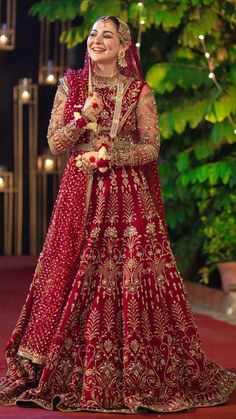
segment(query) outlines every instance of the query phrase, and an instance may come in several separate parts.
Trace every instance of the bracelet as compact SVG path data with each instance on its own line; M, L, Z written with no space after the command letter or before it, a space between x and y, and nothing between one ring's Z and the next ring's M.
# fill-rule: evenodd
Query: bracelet
M108 152L108 145L106 144L102 144L98 151L98 159L96 159L96 157L92 155L90 156L89 161L92 163L96 163L97 167L97 168L92 171L98 170L101 173L105 173L106 171L112 167L111 158L109 153ZM82 161L82 155L80 154L75 158L76 162L76 166L81 169L85 169L85 167Z

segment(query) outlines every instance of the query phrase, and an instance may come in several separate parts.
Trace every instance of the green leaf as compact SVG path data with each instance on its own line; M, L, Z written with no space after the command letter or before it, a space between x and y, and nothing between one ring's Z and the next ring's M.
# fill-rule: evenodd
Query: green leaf
M171 92L178 86L185 90L191 88L196 89L202 85L206 85L210 86L210 82L207 76L207 70L191 65L186 64L164 63L161 64L156 64L149 68L148 72L146 74L146 80L154 90L161 94L167 92Z
M236 143L236 135L234 132L234 128L230 122L226 120L220 123L215 123L212 130L212 137L214 144L218 144L226 142L230 144L232 144Z
M205 141L201 141L197 143L194 146L194 152L197 159L200 160L205 159L210 156L214 153L214 149L212 146L211 142L208 140Z
M236 87L232 86L231 86L226 93L221 94L220 98L216 101L212 103L210 112L205 116L206 120L212 122L212 123L219 122L223 121L229 114L236 110L236 99L235 101L236 93Z
M187 23L182 33L181 38L182 42L184 46L189 46L191 47L200 46L200 42L198 36L202 34L209 34L216 30L215 28L218 17L217 13L211 8L202 8L198 10L200 10L200 16L196 16L195 21Z
M176 166L177 166L179 172L184 172L189 166L189 154L185 152L184 152L177 154L177 162Z
M195 128L202 121L203 121L209 106L209 99L204 99L194 103L185 103L180 106L173 109L169 112L165 112L160 115L160 127L163 138L167 139L171 137L174 131L178 133L182 133L186 127L187 122L191 128Z
M154 16L153 20L155 25L155 26L159 27L158 26L162 25L164 30L167 31L172 28L175 28L179 26L184 15L185 8L184 6L176 8L172 10L167 8L167 6L163 5L162 5Z

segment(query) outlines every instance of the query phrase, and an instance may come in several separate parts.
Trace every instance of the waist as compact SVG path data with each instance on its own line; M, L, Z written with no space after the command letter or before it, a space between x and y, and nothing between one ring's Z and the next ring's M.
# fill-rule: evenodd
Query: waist
M112 143L107 142L107 144L111 146L112 149L117 150L126 150L128 149L134 144L132 134L128 134L124 136L120 136L111 142ZM101 141L96 141L96 138L94 142L84 143L78 143L74 146L72 151L96 151L100 148L101 144Z

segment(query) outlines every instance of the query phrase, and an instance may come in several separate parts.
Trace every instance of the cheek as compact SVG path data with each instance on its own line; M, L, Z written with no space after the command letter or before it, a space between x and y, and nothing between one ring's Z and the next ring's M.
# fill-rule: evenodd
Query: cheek
M118 54L119 47L116 42L115 43L112 39L112 41L108 41L106 45L106 47L109 51L114 53L114 55Z
M91 48L91 44L92 42L89 38L87 41L87 47L88 49Z

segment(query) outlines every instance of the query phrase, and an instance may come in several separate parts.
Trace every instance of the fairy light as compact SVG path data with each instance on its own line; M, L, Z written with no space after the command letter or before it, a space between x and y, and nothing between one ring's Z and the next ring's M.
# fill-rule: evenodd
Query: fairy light
M140 51L142 35L142 28L144 24L145 26L145 20L142 16L143 4L142 2L138 2L137 5L139 9L139 21L138 32L137 41L135 45L136 45L137 51L140 58Z
M212 72L210 72L208 76L211 80L212 79L215 78L215 74Z
M205 40L205 36L202 34L201 34L197 37L200 39L202 46L205 58L206 58L207 63L209 71L208 77L212 80L215 85L220 93L224 92L220 84L216 78L216 76L214 72L212 70L212 63L210 54L207 50ZM228 117L228 119L233 128L233 133L236 134L236 124L231 114L229 114Z

